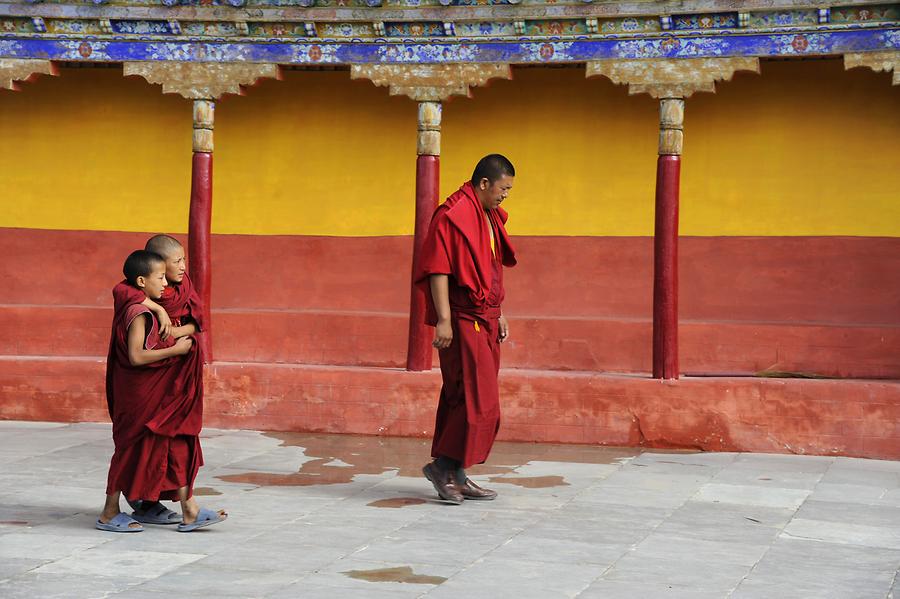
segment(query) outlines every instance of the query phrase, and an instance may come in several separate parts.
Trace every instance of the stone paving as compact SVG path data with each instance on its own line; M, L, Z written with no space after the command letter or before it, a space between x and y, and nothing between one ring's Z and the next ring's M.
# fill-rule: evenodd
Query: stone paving
M497 501L450 506L439 502L419 471L429 454L426 440L206 429L203 440L206 463L197 481L198 500L208 507L228 509L229 521L196 533L180 534L171 527L149 527L137 534L103 533L92 528L102 503L111 444L109 425L0 422L0 598L162 598L178 594L191 597L342 598L607 598L900 598L900 462L814 456L648 451L633 449L500 443L488 464L472 471L474 480L501 492Z

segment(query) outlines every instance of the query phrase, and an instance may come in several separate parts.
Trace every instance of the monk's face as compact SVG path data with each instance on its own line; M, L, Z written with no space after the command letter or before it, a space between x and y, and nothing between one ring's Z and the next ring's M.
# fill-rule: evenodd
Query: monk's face
M152 271L146 276L137 277L137 285L142 288L147 296L153 300L159 299L162 295L163 291L167 285L166 274L166 265L161 262L155 262Z
M166 261L165 266L166 266L165 275L169 284L180 284L184 277L186 269L185 253L184 248L180 246L172 251L164 257Z
M487 178L483 178L479 184L478 189L478 194L484 209L488 210L497 208L507 197L513 186L514 177L505 174L492 183Z

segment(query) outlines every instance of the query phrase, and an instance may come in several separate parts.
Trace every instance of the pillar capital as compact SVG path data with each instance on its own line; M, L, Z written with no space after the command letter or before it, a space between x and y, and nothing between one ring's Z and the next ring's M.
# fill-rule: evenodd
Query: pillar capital
M250 86L263 78L281 79L279 65L266 63L194 63L157 61L159 62L124 62L124 76L141 76L151 84L161 84L163 93L174 93L191 100L215 100L225 94L242 95L242 87Z
M889 50L885 51L858 53L849 53L844 55L844 62L845 70L857 67L867 67L876 72L886 71L893 71L892 85L900 85L900 50Z
M419 103L418 108L418 122L417 155L440 156L440 146L442 111L442 104L439 102L424 101Z
M735 57L731 58L665 59L634 59L591 61L587 63L586 77L605 76L615 83L629 85L629 95L646 93L655 98L686 98L697 92L715 92L715 81L730 81L735 71L750 71L759 73L759 60L754 57Z
M55 65L49 60L0 58L0 89L6 89L16 91L20 90L19 83L23 81L33 81L39 74L58 75L58 71Z
M512 79L510 64L489 63L477 64L365 64L351 65L351 79L369 79L377 86L389 87L390 95L405 95L413 100L421 102L438 102L443 101L454 95L471 96L470 87L483 85L493 78Z

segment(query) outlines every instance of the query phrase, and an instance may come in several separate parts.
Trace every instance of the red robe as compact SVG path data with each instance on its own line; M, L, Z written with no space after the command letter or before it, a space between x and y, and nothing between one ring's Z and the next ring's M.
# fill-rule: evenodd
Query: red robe
M135 318L145 318L146 333L144 345L145 349L160 349L174 344L174 338L163 342L159 339L158 323L150 311L139 303L146 296L135 288L138 294L126 292L118 287L114 291L114 312L107 366L107 397L109 413L112 420L115 451L110 464L107 495L121 490L129 500L178 500L177 488L189 486L189 497L198 471L203 462L199 438L202 422L203 389L202 384L202 363L198 344L194 344L188 354L170 358L142 366L131 366L128 355L128 330Z
M193 321L199 331L206 331L206 324L203 317L202 303L189 276L185 274L181 283L168 285L164 290L161 298L155 301L167 312L174 326L181 326ZM142 291L128 284L123 280L114 287L113 292L114 302L130 302L141 303L146 297Z
M515 251L505 230L506 213L501 207L485 212L471 183L466 183L435 210L417 267L415 279L427 295L426 324L437 325L437 315L430 292L430 275L448 274L453 340L449 348L438 350L443 382L437 413L432 452L433 457L444 456L459 461L464 468L487 460L499 428L500 416L498 376L500 358L499 339L500 305L505 296L502 267L516 265ZM489 225L493 231L494 247L492 251Z

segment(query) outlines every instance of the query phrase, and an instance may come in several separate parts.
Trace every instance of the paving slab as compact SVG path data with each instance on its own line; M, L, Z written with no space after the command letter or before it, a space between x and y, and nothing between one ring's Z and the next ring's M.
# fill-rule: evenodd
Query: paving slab
M738 599L772 597L811 597L844 598L885 597L890 589L900 563L900 551L876 550L848 545L793 538L779 538L748 577L735 590L732 596Z
M597 447L500 443L488 463L471 469L472 480L501 492L498 500L451 506L439 500L418 470L429 458L426 440L208 429L201 436L207 465L200 471L195 491L202 505L229 510L227 522L192 534L178 534L172 527L150 526L135 535L105 533L92 528L102 502L111 444L109 425L0 422L0 597L162 599L177 594L200 597L375 599L465 597L567 599L838 597L855 599L897 597L900 562L900 462L833 457L693 452Z

